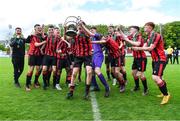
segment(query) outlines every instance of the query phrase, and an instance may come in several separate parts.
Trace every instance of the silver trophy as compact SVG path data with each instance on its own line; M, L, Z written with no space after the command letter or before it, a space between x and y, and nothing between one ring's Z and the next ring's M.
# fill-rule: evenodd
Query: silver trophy
M77 30L78 32L77 28L78 24L81 20L80 16L76 17L77 16L68 16L65 21L64 23L65 31L65 35L72 37L75 37L77 34Z

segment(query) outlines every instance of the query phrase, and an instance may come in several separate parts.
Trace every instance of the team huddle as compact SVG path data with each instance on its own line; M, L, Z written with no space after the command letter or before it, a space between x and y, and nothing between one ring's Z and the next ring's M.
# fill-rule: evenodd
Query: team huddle
M170 96L169 92L168 92L165 80L162 78L163 74L166 64L166 58L165 54L164 49L163 39L160 34L154 31L155 24L153 22L149 22L144 25L144 32L148 35L148 39L145 41L139 31L140 28L137 26L130 26L128 35L124 34L120 27L109 26L107 35L103 36L97 32L97 28L92 26L89 30L83 21L79 21L77 28L77 35L73 37L68 36L64 35L62 38L59 27L49 26L47 34L44 31L44 26L37 24L34 27L34 33L30 35L25 39L22 35L21 28L17 27L15 30L15 36L11 39L10 44L12 48L12 61L14 69L14 81L16 86L20 88L19 78L24 68L25 43L29 43L28 56L28 63L29 67L28 71L26 75L26 84L25 91L31 91L32 84L31 82L34 70L35 69L36 71L33 85L35 89L40 87L39 78L41 74L43 78L43 84L42 86L44 90L47 90L50 85L51 72L53 79L53 88L58 90L62 90L60 83L62 70L65 69L66 71L66 79L65 83L69 86L69 91L67 94L67 99L72 99L76 85L75 81L77 76L80 82L81 80L81 71L83 66L85 70L85 90L84 99L87 100L90 98L90 91L101 91L96 80L96 75L103 85L105 90L104 97L110 97L110 87L107 80L112 80L113 85L118 84L120 93L125 92L127 83L127 80L125 66L125 54L126 44L132 51L134 60L132 66L132 75L134 79L135 85L132 91L136 92L136 91L140 90L139 81L140 79L143 86L143 90L142 95L148 95L148 89L147 80L144 72L146 71L147 59L146 55L144 51L149 51L151 55L152 59L152 77L155 82L159 88L161 92L161 94L157 96L163 98L161 103L162 105L168 103ZM104 75L101 71L101 68L105 58L106 72L108 79L106 79Z

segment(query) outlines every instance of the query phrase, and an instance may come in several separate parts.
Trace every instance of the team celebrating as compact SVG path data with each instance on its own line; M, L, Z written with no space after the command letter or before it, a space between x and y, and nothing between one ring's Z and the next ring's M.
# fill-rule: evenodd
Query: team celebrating
M45 91L50 86L51 74L52 73L53 82L52 85L54 89L61 90L63 89L60 85L62 70L66 69L66 78L65 82L69 90L66 97L67 99L71 99L73 97L76 86L76 81L77 75L80 82L81 80L81 71L84 66L85 73L85 90L84 99L86 100L90 99L90 91L100 91L100 88L95 77L97 76L104 87L104 97L110 97L110 91L109 80L112 80L112 85L118 85L120 94L125 92L127 83L131 83L127 79L125 67L125 62L126 46L132 50L133 57L132 70L132 74L135 84L131 91L135 92L140 90L139 80L141 80L143 87L142 96L148 95L148 88L147 79L145 74L147 62L147 57L145 51L149 51L152 58L152 78L158 86L161 94L156 96L162 98L161 104L163 105L169 102L170 97L165 80L163 78L163 72L166 66L166 56L164 50L164 44L162 36L158 33L154 31L155 25L153 22L147 22L144 26L144 31L148 37L146 41L140 32L140 28L137 26L129 26L129 34L127 35L122 31L120 26L116 27L112 25L108 27L108 34L103 36L97 32L97 27L92 27L89 29L83 21L79 21L77 28L77 35L73 37L65 35L62 38L60 28L52 26L53 25L48 26L48 30L46 34L44 25L36 24L34 26L34 32L25 39L22 34L22 29L19 27L15 28L15 33L10 42L10 45L12 49L12 62L14 70L14 83L16 87L20 87L19 78L23 71L24 67L25 44L29 44L28 55L28 71L26 75L26 81L25 90L29 93L32 89L32 84L35 88L40 88L41 84L39 80L40 75L42 75L43 82L42 86ZM104 60L105 61L107 80L101 70ZM35 75L33 84L32 83L33 72ZM35 67L35 73L34 72Z

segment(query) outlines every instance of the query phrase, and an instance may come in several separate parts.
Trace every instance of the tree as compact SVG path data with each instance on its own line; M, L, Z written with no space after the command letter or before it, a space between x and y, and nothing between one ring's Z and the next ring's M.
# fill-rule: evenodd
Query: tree
M169 45L173 47L177 46L175 47L180 48L180 21L176 21L174 22L173 22L165 24L163 28L164 28L163 31L163 35L165 43L165 44L166 49Z

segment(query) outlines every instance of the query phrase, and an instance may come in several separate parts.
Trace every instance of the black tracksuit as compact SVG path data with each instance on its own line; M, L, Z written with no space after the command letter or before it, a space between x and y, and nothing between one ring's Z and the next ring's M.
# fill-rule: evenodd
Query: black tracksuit
M177 63L178 65L179 63L178 56L179 52L176 48L173 52L173 63L174 65L176 59Z
M17 83L18 83L19 80L18 80L23 71L24 67L24 63L25 47L25 39L20 37L20 38L15 37L11 39L10 44L10 45L12 49L12 62L14 70L14 82Z

